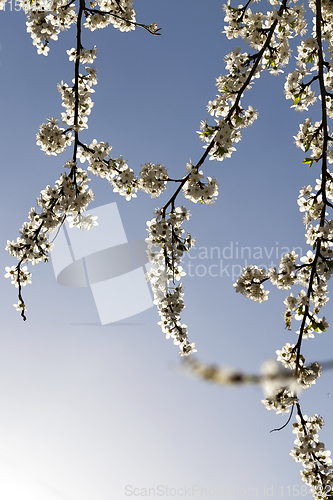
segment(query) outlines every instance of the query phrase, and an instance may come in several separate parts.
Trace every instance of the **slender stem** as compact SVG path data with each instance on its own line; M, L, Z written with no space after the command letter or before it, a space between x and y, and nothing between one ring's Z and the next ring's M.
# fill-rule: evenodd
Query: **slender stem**
M325 63L322 45L321 24L321 0L316 0L316 37L318 45L318 76L321 98L321 111L322 119L320 128L323 135L323 143L321 159L321 186L320 190L323 201L323 206L321 210L320 221L319 227L324 227L325 223L325 216L327 204L326 193L327 171L327 158L328 136L326 98L327 92L325 87L324 72ZM308 302L310 300L313 290L314 277L317 275L317 263L321 253L321 238L317 238L316 243L316 250L314 260L312 264L307 294ZM302 321L298 341L295 347L297 353L296 360L296 376L298 375L300 367L299 363L300 359L300 352L305 325L307 318L310 318L309 309L309 303L305 307L304 315Z
M78 124L79 116L79 95L80 55L82 47L81 38L81 29L82 17L85 7L85 0L79 0L79 8L76 25L77 29L77 33L76 38L77 38L76 53L75 65L74 88L74 95L75 99L74 110L74 136L75 136L73 152L73 160L74 166L71 173L73 176L73 180L75 187L77 195L78 193L78 189L76 181L76 170L77 152L79 140Z

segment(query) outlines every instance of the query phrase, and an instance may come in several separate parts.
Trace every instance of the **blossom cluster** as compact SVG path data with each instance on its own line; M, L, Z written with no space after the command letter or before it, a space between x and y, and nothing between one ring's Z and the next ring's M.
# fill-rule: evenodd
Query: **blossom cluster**
M23 263L31 262L33 264L47 260L51 245L47 238L49 232L53 232L63 221L65 216L70 215L76 215L84 211L90 202L94 197L92 190L88 186L89 180L87 171L77 168L75 170L75 183L73 179L73 171L68 174L62 174L53 187L48 186L40 192L40 196L37 200L37 204L41 207L41 213L37 213L35 208L31 208L28 215L29 221L24 223L20 230L20 236L14 241L8 241L6 249L10 254L14 256Z
M147 163L141 166L139 185L140 189L145 192L150 194L152 198L158 197L165 190L167 186L168 174L166 169L164 165L158 164Z
M112 148L109 144L104 142L98 143L95 138L90 145L83 144L78 150L77 156L82 163L88 161L89 165L87 168L92 174L108 180L113 187L113 191L125 197L127 201L137 196L136 193L138 190L139 185L137 177L134 175L134 171L130 168L128 166L121 156L116 159L112 159L109 154Z
M280 289L290 289L293 284L295 283L296 277L295 271L296 269L295 263L298 256L294 251L292 251L283 255L279 263L279 268L277 272L276 267L269 269L269 277L270 281Z
M327 281L331 275L331 267L330 260L322 254L316 260L316 265L317 273L316 280L311 279L312 273L312 269L315 257L312 251L308 251L306 255L299 260L303 263L297 266L296 261L298 255L293 251L282 256L279 265L279 269L274 268L270 268L268 272L253 265L249 265L245 267L234 285L236 292L240 292L246 297L259 302L267 300L269 292L264 290L262 283L268 279L281 290L289 290L293 284L298 284L304 287L296 296L293 291L285 298L284 303L286 309L285 316L286 328L290 329L292 318L302 320L305 315L305 321L302 331L302 337L305 339L314 337L313 332L315 331L319 333L328 329L328 323L325 317L319 318L317 315L322 307L328 302L327 289ZM304 289L309 287L310 279L312 293L307 293ZM329 248L326 254L332 255ZM311 313L310 309L311 305L313 309Z
M249 265L244 267L241 275L234 284L235 291L242 294L246 297L258 302L262 302L267 300L269 292L270 291L264 290L262 283L268 279L268 276L265 269L254 265Z
M277 353L277 361L294 376L289 380L283 376L273 378L273 382L268 385L267 397L263 402L267 409L273 409L278 413L289 412L292 407L297 407L297 423L293 425L297 434L296 446L291 455L305 466L301 476L303 481L312 487L313 498L330 499L333 481L330 453L325 451L323 443L319 443L317 431L322 425L322 420L316 416L311 419L302 416L297 395L301 390L311 387L322 374L322 368L317 361L307 365L300 349L303 339L313 338L315 333L325 332L329 325L325 317L319 317L320 310L328 301L328 284L333 268L333 221L328 218L327 208L333 208L333 177L326 164L333 163L332 138L329 134L328 118L333 118L333 37L333 12L332 3L325 0L319 3L311 0L310 7L314 13L312 37L302 39L297 48L296 69L288 74L285 85L285 97L292 100L292 107L297 111L304 111L317 102L321 101L321 119L314 122L308 117L301 123L294 143L310 156L302 162L310 167L315 163L321 162L321 174L314 187L309 185L302 188L297 202L306 228L305 241L311 248L297 263L298 255L294 252L290 252L281 257L278 268L272 267L267 273L254 266L246 266L234 286L236 291L255 301L267 300L268 293L263 290L262 282L269 280L281 290L288 290L294 285L299 285L302 289L297 293L292 292L284 299L286 328L290 329L293 318L301 323L296 333L299 337L296 344L287 343ZM242 6L235 9L227 5L229 26L226 30L228 38L243 37L254 48L259 48L268 31L262 30L257 34L257 39L252 39L248 25L262 24L265 18L267 30L277 18L281 36L270 42L271 49L279 41L287 62L290 52L287 40L282 40L283 34L297 27L294 33L305 34L304 8L295 4L283 11L279 10L270 19L262 13L254 13ZM280 57L268 48L265 56L268 67L273 66L273 73L280 71L276 62ZM323 39L327 43L329 56L327 60L322 46ZM314 87L317 83L320 91L318 96ZM225 93L231 84L226 82ZM217 106L213 102L212 111ZM279 18L284 18L284 23Z
M178 345L181 356L186 356L196 351L194 343L190 344L188 340L187 325L181 323L180 313L184 308L183 295L183 287L174 283L186 274L180 265L183 253L193 246L194 242L189 233L184 237L185 230L181 227L184 221L189 219L191 213L183 206L174 209L166 215L165 210L158 209L155 211L156 217L147 222L149 235L147 239L148 248L147 253L152 266L147 274L147 279L151 284L154 296L154 302L157 306L161 319L159 323L167 338L172 338L175 345Z
M71 130L79 132L87 127L87 122L93 103L90 96L94 91L91 86L97 84L96 71L93 67L86 67L87 72L86 75L78 75L77 83L73 79L73 84L72 88L63 82L57 86L62 98L62 106L66 108L66 112L62 112L62 122L68 126L66 130L58 125L59 120L53 117L48 119L47 123L42 124L36 137L36 142L47 155L57 155L63 153L67 146L71 145L74 140ZM90 50L82 49L80 54L85 62L92 62L96 56L96 47ZM70 49L68 58L76 60L76 49Z
M31 34L33 45L36 46L38 54L48 55L50 40L57 40L60 32L66 30L72 25L76 23L77 17L74 3L67 0L19 0L18 6L27 13L27 32ZM132 0L101 0L97 2L90 2L90 8L85 6L84 11L86 18L85 27L92 31L97 29L104 28L111 24L120 31L129 31L134 30L136 26L135 17L135 10L133 9ZM0 0L0 10L5 10L5 5L7 0ZM82 63L85 59L89 64L89 58L82 56Z
M8 241L6 249L19 261L17 265L6 269L6 275L19 290L19 303L14 306L21 311L24 319L25 304L21 295L21 287L31 282L31 275L22 264L30 262L34 264L43 261L47 261L52 245L50 234L62 225L67 217L70 226L88 229L97 224L96 218L84 213L94 194L88 187L88 171L108 178L115 191L129 199L135 197L139 184L133 172L122 158L104 160L111 149L108 144L92 142L90 149L79 141L78 133L87 128L87 120L93 106L91 95L94 91L92 87L97 81L95 68L87 65L85 74L80 73L80 64L93 64L97 54L96 45L91 49L84 48L81 42L81 29L76 21L84 14L86 18L86 25L92 30L110 23L122 31L135 29L135 14L131 0L103 0L99 4L91 2L88 7L82 2L79 6L79 15L77 16L74 3L66 0L21 0L20 5L27 14L27 30L31 36L39 54L48 55L50 40L57 40L59 33L77 23L77 47L67 51L69 60L75 62L75 75L71 86L62 81L58 86L62 99L62 105L65 109L61 116L66 129L59 125L59 120L52 117L40 126L36 139L37 145L48 155L57 155L64 152L66 148L74 143L73 160L66 162L65 167L70 169L69 173L62 174L53 187L47 186L36 200L41 209L39 214L33 207L29 213L29 222L24 223L20 231L20 237L15 241ZM82 161L89 160L88 170L83 170L77 167L77 157ZM5 0L1 0L0 9L4 9ZM156 193L160 191L161 186L158 181ZM148 188L148 179L141 187ZM153 193L153 181L150 181L150 188ZM81 143L81 152L77 147ZM100 24L97 19L104 19Z
M5 270L6 270L5 278L10 278L11 280L11 284L15 286L17 289L19 285L24 286L31 284L31 274L28 270L27 266L24 266L20 268L18 273L16 266L12 266L10 267L6 266Z
M121 31L130 31L135 29L135 10L133 9L132 0L99 0L96 2L92 2L94 8L90 9L86 9L86 21L83 25L91 31L98 29L104 28L110 24ZM99 10L95 8L98 6Z
M218 185L217 180L207 176L207 181L206 183L201 180L204 178L203 172L194 166L191 163L186 165L189 172L187 179L183 186L183 193L185 198L195 203L199 201L204 204L211 204L215 202L217 198L218 194Z
M315 92L312 88L312 84L319 79L318 73L320 62L319 47L315 29L311 38L301 41L297 49L298 53L296 58L297 62L297 67L293 72L289 73L285 85L285 93L287 99L292 99L293 103L292 107L297 111L301 111L308 110L308 106L314 104L317 99ZM323 76L323 82L326 88L325 95L318 98L325 99L327 107L327 113L330 118L333 118L331 99L329 92L333 90L333 71L330 65L326 65L326 72ZM327 37L329 44L330 59L332 57L332 49L331 34L327 36L329 23L323 22L322 26L323 30L323 38ZM318 131L312 137L317 138L317 133L320 132L320 124L318 121L312 129L307 132L309 133ZM302 126L306 129L310 122L308 118ZM320 137L323 138L320 133L316 144L320 143ZM332 22L332 15L329 11L329 16ZM325 8L325 1L321 5ZM314 74L310 80L308 76ZM304 81L307 77L309 81Z
M276 414L280 414L289 413L292 406L298 401L297 396L295 396L294 391L289 388L289 386L280 386L280 384L275 393L266 397L262 402L268 411L275 410Z
M207 121L201 121L199 133L199 137L205 144L205 148L210 147L209 154L211 159L222 160L229 157L235 149L234 144L238 143L241 139L241 129L252 125L257 118L258 114L256 110L251 106L246 109L242 108L239 103L235 106L237 95L242 94L243 85L250 71L247 67L249 63L239 62L239 48L230 53L227 59L227 68L231 58L233 61L232 70L232 77L224 76L217 78L216 84L220 92L216 99L208 103L208 111L210 115L215 116L215 121L216 125L212 126L208 125ZM248 54L241 54L243 58L248 59Z
M70 61L75 61L79 58L81 64L93 64L93 63L97 56L97 47L95 46L94 45L92 49L81 48L80 52L78 57L76 48L74 48L67 50L67 52Z
M311 126L311 118L306 118L300 125L298 134L294 137L296 146L300 148L306 152L311 150L311 157L316 161L320 159L323 151L323 141L324 135L321 121L317 121ZM331 155L333 154L328 150L329 158L328 156L330 164L333 161Z
M59 120L53 117L52 117L47 120L47 123L45 123L40 126L38 134L36 134L36 144L48 155L57 155L64 152L67 146L71 145L74 139L71 132L67 133L64 128L58 127Z
M42 210L38 214L35 208L31 208L28 214L28 221L23 224L20 230L20 236L14 241L7 240L6 250L19 261L18 265L12 267L10 271L7 270L5 277L10 277L13 284L17 287L31 283L31 273L27 272L26 267L21 268L21 264L31 262L33 265L43 261L47 261L49 257L49 253L53 245L48 236L57 229L65 220L67 216L72 216L76 220L79 215L86 210L87 206L94 197L94 194L88 185L89 181L87 171L74 167L69 163L71 170L69 174L62 174L53 187L49 186L41 191L37 203ZM79 226L89 228L91 225L91 220L83 218ZM21 305L20 310L25 310L24 302L21 299Z
M283 72L282 68L288 63L290 55L289 39L298 34L304 34L306 26L304 15L304 7L292 1L292 8L288 7L285 1L281 3L279 11L271 10L266 15L261 12L252 12L248 2L245 7L241 5L236 8L231 6L229 1L224 7L226 24L224 32L229 39L240 37L257 52L251 55L247 52L242 53L239 47L233 50L225 57L226 67L230 74L220 76L216 82L219 92L215 99L208 102L208 112L215 117L215 126L209 126L206 121L201 123L199 133L201 139L209 150L210 159L222 160L230 156L235 149L234 144L241 140L241 129L249 126L257 119L258 113L251 105L246 109L241 106L241 99L244 91L250 89L254 79L260 77L261 71L267 69L274 75ZM272 1L273 6L279 2Z
M294 375L287 370L285 366L282 366L274 360L268 360L261 366L261 371L263 375L262 385L266 398L262 402L267 410L271 410L274 409L277 414L289 413L290 409L297 401L297 397L294 393L297 386Z
M37 48L38 54L48 55L49 49L48 45L50 40L57 40L60 32L67 29L76 22L77 16L75 10L75 5L65 0L36 0L32 2L28 0L21 0L20 5L27 15L27 31L31 36L33 45Z
M296 394L303 389L307 389L316 383L317 378L322 375L322 368L316 361L307 366L305 364L305 360L303 354L297 359L296 345L287 343L281 349L276 351L278 363L270 363L265 372L265 381L264 388L267 398L261 401L268 410L274 409L277 414L289 412L295 403L298 403L298 398Z
M71 88L63 81L57 86L62 98L62 106L67 110L61 114L62 118L62 122L66 124L75 131L80 132L84 129L88 128L87 126L88 116L90 115L93 104L91 97L91 95L94 91L91 87L97 83L96 70L92 67L86 67L87 73L85 76L80 74L78 76L77 89L75 84L75 80L73 78L73 85Z
M330 458L331 452L325 449L324 443L320 442L318 432L323 427L324 423L323 418L316 414L312 417L304 416L297 414L296 421L293 425L293 431L296 435L295 444L296 445L290 454L295 461L301 462L304 468L300 474L301 478L311 489L313 499L324 500L328 500L331 496L333 485L333 474L332 459Z
M78 227L81 229L89 230L93 227L98 225L97 221L98 217L97 216L93 216L90 214L84 215L80 212L81 213L76 213L73 215L69 216L68 215L66 219L69 225L69 228Z
M282 2L283 9L270 11L265 14L260 11L253 12L247 3L245 7L241 5L236 8L231 6L231 2L227 2L224 6L225 14L225 20L228 24L225 28L224 32L228 39L241 38L245 40L248 45L255 49L260 49L265 41L267 36L267 31L272 25L276 18L279 22L278 28L274 30L271 43L273 47L278 50L272 52L271 56L278 60L283 57L279 52L279 42L287 42L289 38L299 34L303 35L306 31L306 21L304 17L305 11L303 5L299 5L294 0L287 9ZM275 0L270 0L271 5L275 6L281 3ZM290 56L288 45L288 50L284 57ZM288 58L284 63L288 63Z

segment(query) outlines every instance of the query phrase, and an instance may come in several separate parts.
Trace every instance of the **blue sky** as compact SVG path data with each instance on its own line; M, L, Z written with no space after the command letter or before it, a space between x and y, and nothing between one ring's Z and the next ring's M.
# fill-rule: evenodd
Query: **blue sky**
M299 467L288 455L295 439L290 426L278 433L269 433L287 420L266 411L260 401L264 397L260 388L221 388L187 377L180 371L177 350L157 327L158 313L152 308L118 323L101 326L90 288L64 288L56 282L51 263L33 267L33 284L25 289L28 319L24 324L12 305L18 299L8 280L1 280L2 316L0 362L1 407L0 416L0 467L1 473L0 498L7 500L103 500L128 498L125 488L188 487L196 486L228 493L227 498L250 495L250 488L257 488L259 498L287 496L287 487L300 486ZM300 247L306 252L302 222L296 201L299 189L319 177L315 170L302 165L303 154L292 143L302 116L292 111L283 95L284 75L276 78L266 73L245 96L245 102L260 110L258 121L245 132L232 158L221 163L206 162L204 173L220 179L219 198L215 206L186 205L194 215L185 227L198 241L191 257L192 275L184 279L186 308L182 317L203 361L234 366L253 373L286 342L296 342L296 335L284 329L283 317L285 293L271 289L269 302L256 304L233 292L231 273L246 263L240 257L240 247L249 247L255 264L276 266L283 247ZM83 140L109 141L115 157L122 155L137 173L144 162L164 163L172 176L182 176L189 158L195 163L204 151L195 131L206 117L206 103L215 97L215 78L225 71L223 57L238 41L229 42L223 34L223 14L221 2L143 0L135 4L138 22L162 26L162 36L154 37L142 30L123 34L111 28L83 34L84 46L98 45L97 67L99 80L93 99L95 104ZM56 158L45 157L34 142L38 127L50 116L60 116L62 101L55 85L62 80L69 83L74 73L65 51L76 44L73 28L53 43L48 57L38 56L25 29L25 15L8 7L0 14L1 138L0 162L3 174L1 267L15 264L3 249L7 239L14 239L41 189L57 180L70 151ZM168 195L153 201L141 192L131 203L113 193L107 182L94 178L91 184L96 196L91 208L116 202L128 240L146 238L146 221L152 218L155 206L162 206ZM327 423L320 437L331 450L332 406L332 377L329 371L301 399L304 414L321 413ZM305 357L311 361L331 358L332 343L329 331L303 344ZM209 276L208 269L212 264L224 269L222 276ZM202 490L196 490L196 498L215 498ZM254 258L256 247L262 248L263 258ZM220 249L220 257L210 255L212 247ZM330 301L324 313L330 321ZM315 108L307 116L317 117Z

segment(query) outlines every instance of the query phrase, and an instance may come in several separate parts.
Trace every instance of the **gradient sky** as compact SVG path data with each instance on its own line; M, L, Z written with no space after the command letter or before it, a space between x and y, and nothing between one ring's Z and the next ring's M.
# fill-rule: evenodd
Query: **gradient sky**
M176 347L164 337L156 323L160 318L153 308L118 323L101 326L90 289L62 287L56 282L51 264L41 264L33 268L33 284L24 290L29 316L25 324L12 306L18 299L8 280L1 280L2 321L0 359L0 500L104 500L128 498L131 488L164 488L189 488L197 494L191 498L234 498L251 495L251 488L256 488L259 498L288 496L288 487L300 489L299 466L288 455L294 440L290 425L278 434L269 431L284 424L287 418L266 411L260 401L264 397L260 387L222 388L187 377L181 371ZM239 249L249 246L252 256L247 263L276 266L284 247L307 250L301 218L296 202L299 189L319 177L315 169L302 165L303 153L292 144L300 120L317 113L295 114L283 95L284 76L264 75L247 94L245 101L259 110L259 119L244 134L231 160L206 163L204 173L220 179L219 198L214 206L198 206L185 202L193 215L186 228L198 242L187 262L193 275L184 279L186 308L182 316L202 361L230 365L253 373L285 343L297 341L295 333L284 330L283 301L287 293L271 289L269 301L263 304L253 303L233 291L231 274L245 264ZM84 141L109 141L115 157L122 155L137 173L144 162L162 163L169 168L170 176L182 176L190 157L194 164L204 152L197 136L200 120L206 119L206 103L215 97L215 78L225 71L223 57L238 41L229 42L222 33L224 22L221 2L189 0L142 0L136 3L137 21L148 24L155 22L162 28L162 36L154 37L142 30L123 34L111 28L82 35L85 48L97 44L98 83ZM7 239L14 239L37 195L48 184L54 184L71 152L49 159L34 144L38 127L50 116L60 116L62 109L56 83L73 79L73 64L68 61L66 50L76 45L74 28L52 43L48 57L38 56L25 29L25 16L8 5L0 15L1 122L2 224L1 268L16 263L4 250ZM154 208L166 202L168 194L156 201L141 193L129 203L115 194L105 180L95 179L90 184L96 195L92 208L116 201L128 240L146 238L146 221L153 217ZM332 375L329 371L302 398L303 414L321 413L327 423L320 437L332 450ZM304 356L310 361L332 359L331 330L304 343ZM209 276L208 269L213 264L225 269L222 276ZM212 247L220 248L220 258L209 253ZM327 303L325 315L330 320L331 302Z

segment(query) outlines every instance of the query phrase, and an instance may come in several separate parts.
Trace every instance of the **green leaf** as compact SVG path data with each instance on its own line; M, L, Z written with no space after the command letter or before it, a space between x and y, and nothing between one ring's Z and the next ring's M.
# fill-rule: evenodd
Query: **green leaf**
M219 88L220 91L222 92L229 93L233 93L232 89L226 85L223 85L225 86Z
M182 251L184 251L182 252L187 251L187 249L185 245L181 243L177 246L177 249Z
M306 157L308 158L306 158L301 162L304 164L309 164L309 167L310 169L314 161L314 159L310 158Z
M312 323L312 325L311 325L314 330L319 333L320 332L325 332L326 330L326 328L320 323L314 323L316 322Z
M266 57L268 60L266 64L265 69L267 69L271 67L275 68L276 67L275 62L273 58L270 58Z
M203 131L204 136L209 137L211 137L214 132L215 132L215 127L213 128L207 125L206 125L205 129Z
M293 105L297 105L300 100L301 96L302 95L297 95L294 100L293 103Z
M307 58L305 60L306 63L312 63L314 60L314 54L310 53L312 54L309 54Z
M226 153L227 153L227 149L226 149L223 147L219 145L218 147L217 145L216 152L215 151L214 156L221 157Z

